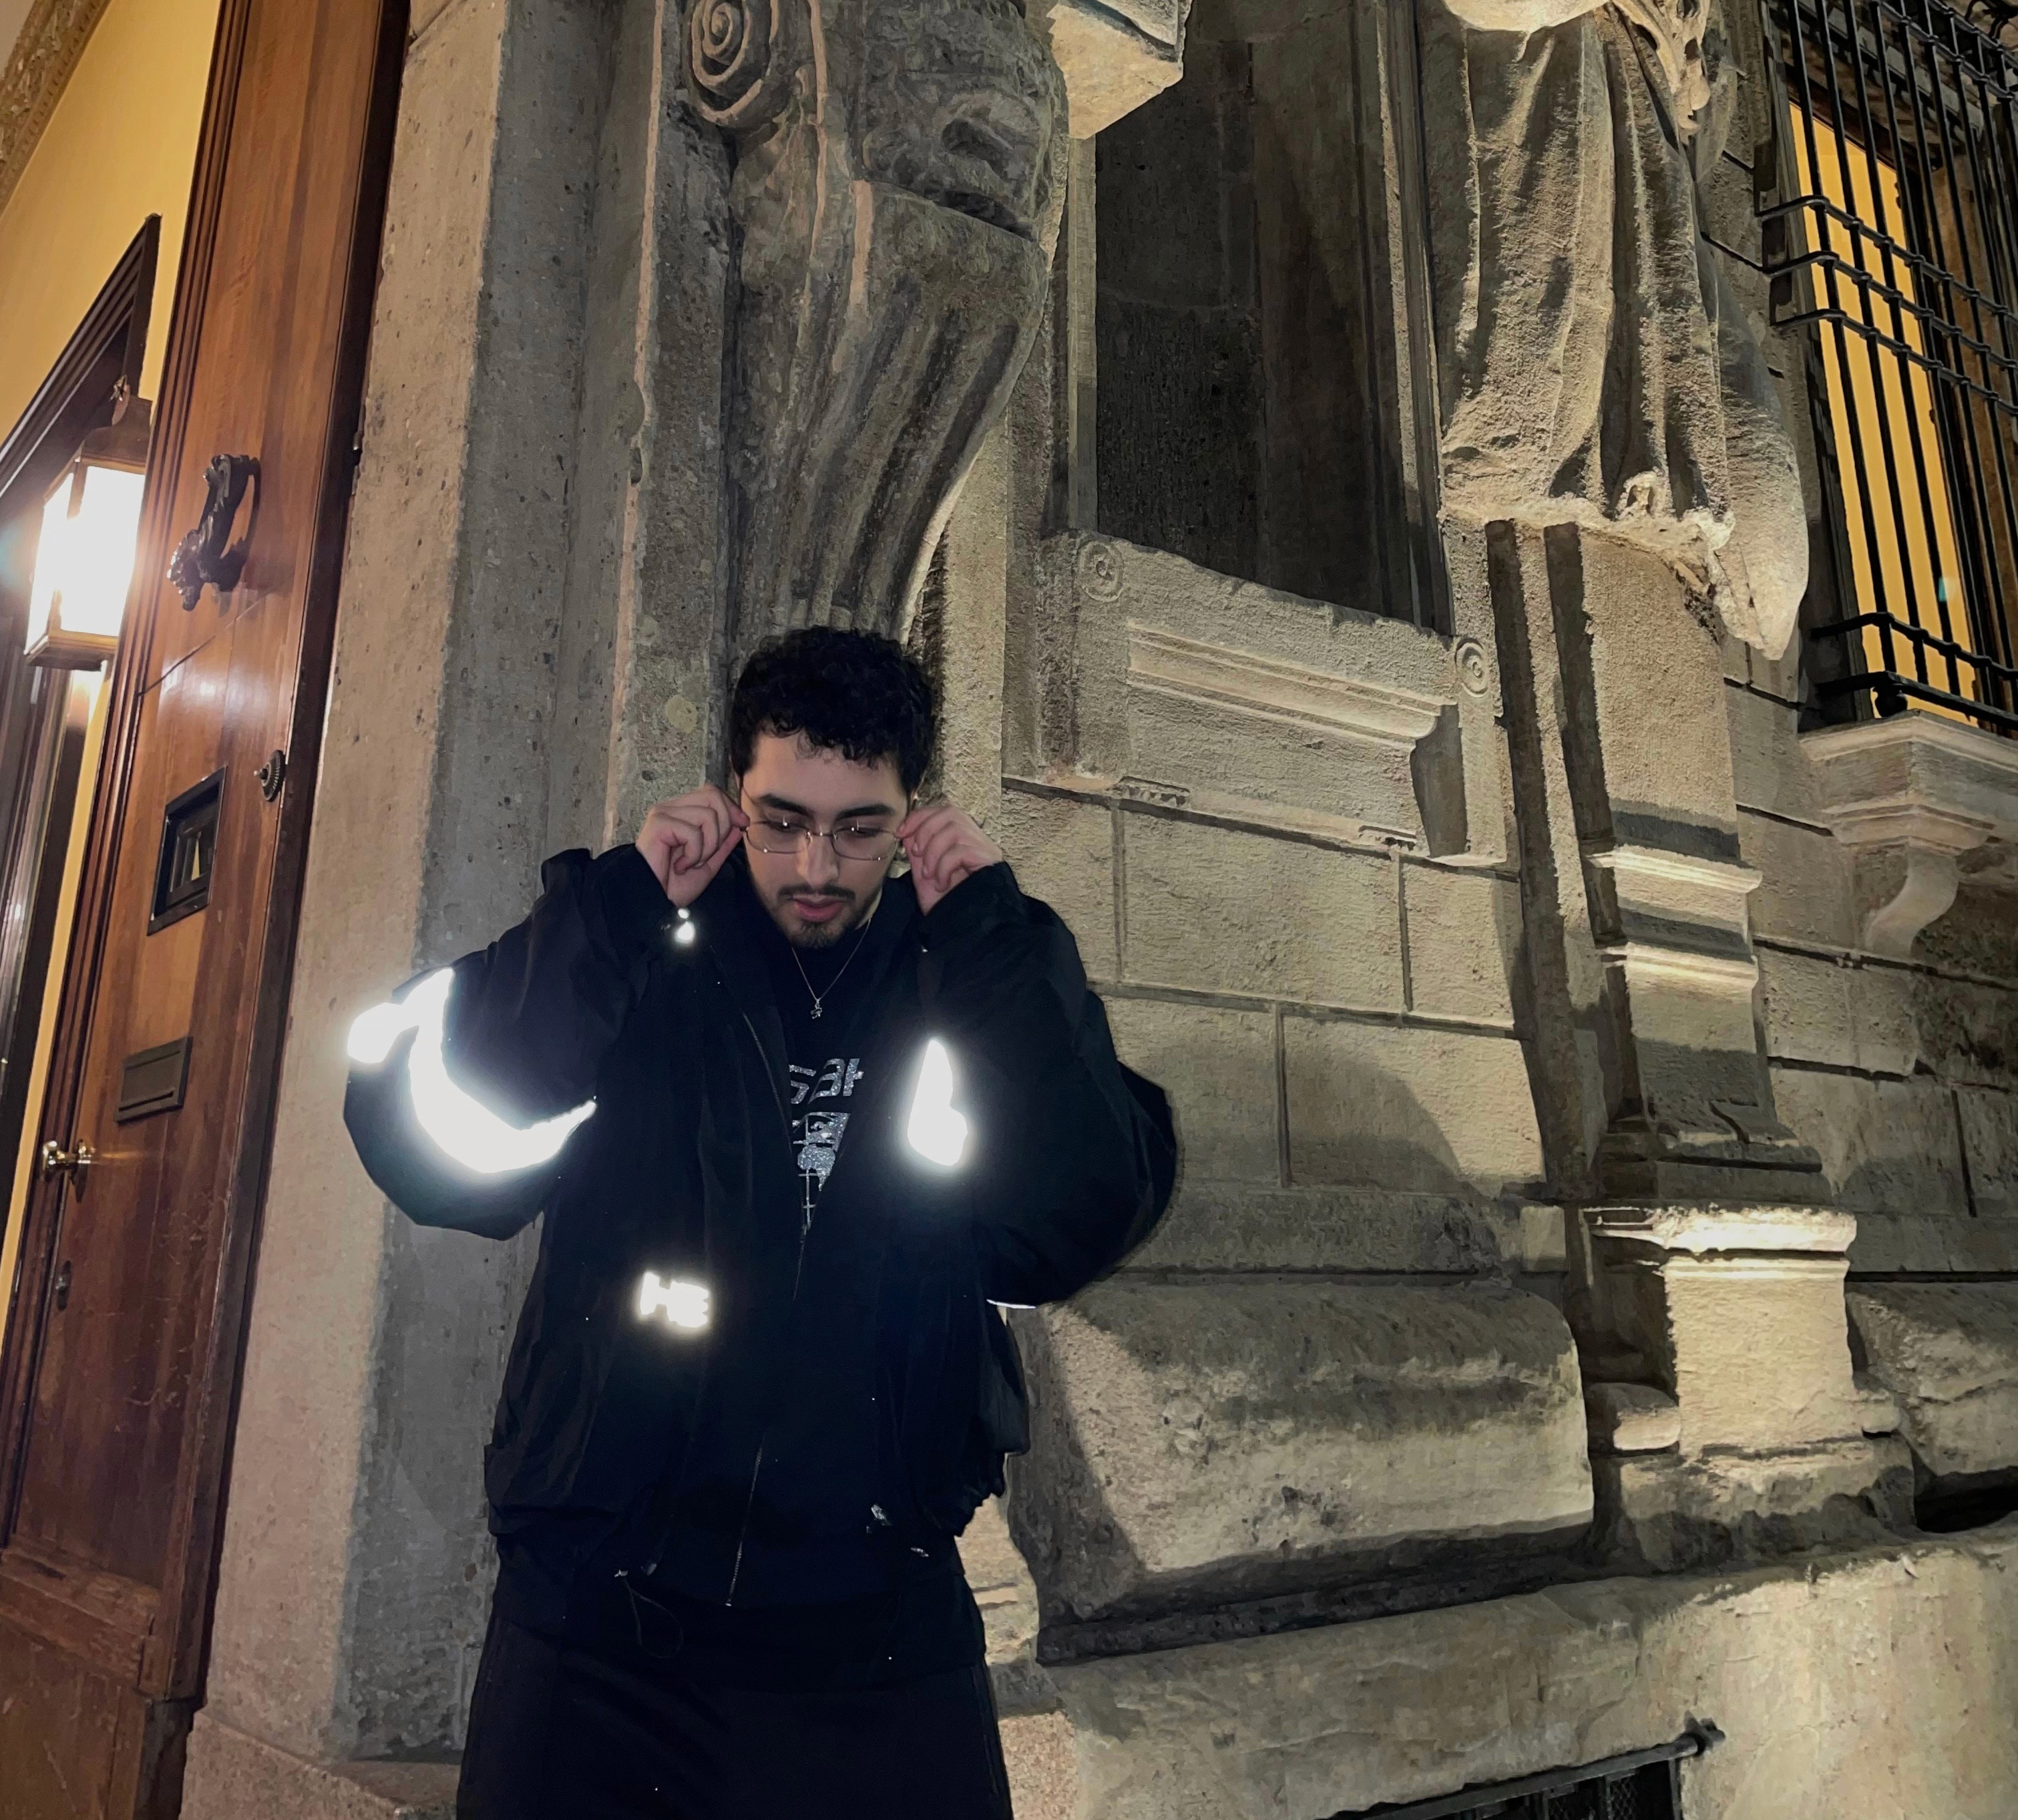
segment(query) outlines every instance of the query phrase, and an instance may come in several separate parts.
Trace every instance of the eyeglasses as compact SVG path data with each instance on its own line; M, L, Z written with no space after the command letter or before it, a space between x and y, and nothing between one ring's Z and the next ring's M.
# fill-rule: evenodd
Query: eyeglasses
M888 861L896 851L898 839L893 830L873 825L847 823L830 830L818 830L805 822L790 818L753 819L747 830L747 838L760 851L769 855L797 856L805 854L813 839L829 840L838 860L857 862Z

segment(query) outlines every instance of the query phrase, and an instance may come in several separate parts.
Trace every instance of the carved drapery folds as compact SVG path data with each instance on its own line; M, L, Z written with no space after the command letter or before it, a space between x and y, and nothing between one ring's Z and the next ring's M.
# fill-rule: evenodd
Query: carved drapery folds
M731 136L738 154L730 201L742 234L729 463L736 556L733 641L740 654L768 633L811 622L846 624L903 635L933 548L985 432L1001 414L1043 308L1063 196L1065 100L1058 68L1011 0L696 0L689 20L690 94L698 112Z
M1718 611L1730 632L1775 657L1785 649L1806 581L1806 527L1795 458L1764 359L1700 226L1697 175L1713 168L1728 127L1732 78L1715 8L1697 0L1451 0L1425 9L1427 139L1443 414L1443 483L1446 508L1474 522L1574 523L1658 549Z

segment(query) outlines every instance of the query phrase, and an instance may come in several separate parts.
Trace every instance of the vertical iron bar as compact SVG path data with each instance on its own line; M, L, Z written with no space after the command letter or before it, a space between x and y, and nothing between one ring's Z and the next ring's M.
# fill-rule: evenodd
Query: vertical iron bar
M1962 165L1955 150L1955 123L1943 96L1939 48L1933 27L1933 9L1928 6L1927 55L1933 85L1934 110L1947 174L1947 186L1956 223L1956 247L1961 256L1962 280L1968 292L1974 339L1983 349L1991 344L1983 321L1983 297L1995 295L1979 275L1969 227L1983 219L1967 209L1959 183ZM1965 395L1955 407L1967 437L1973 495L1974 557L1989 588L1975 590L1977 606L1968 614L1972 622L1980 619L1992 602L1999 617L2006 611L2004 581L1992 544L1988 481L1977 433L1975 413ZM2018 525L2018 499L2014 499L2010 467L1996 405L1992 403L1988 429L2006 524ZM1958 125L1964 134L1969 132L1968 99L1958 54L1951 53L1955 67L1955 87L1962 117ZM1980 351L1975 356L1991 400L2001 398L1988 362ZM1998 329L2009 353L2009 321L1999 313ZM1966 376L1967 369L1962 351L1958 349L1954 371Z
M1924 624L1910 549L1906 501L1897 472L1885 374L1887 365L1896 366L1902 408L1919 475L1924 529L1931 544L1933 525L1931 501L1926 496L1924 453L1919 433L1911 360L1900 356L1886 358L1886 350L1875 340L1864 342L1878 394L1882 445L1886 456L1893 522L1910 622L1917 628ZM1905 347L1904 314L1900 306L1890 208L1887 206L1872 108L1872 77L1866 70L1855 0L1844 0L1852 78L1857 87L1864 160L1876 221L1875 241L1897 345ZM1885 75L1882 20L1874 0L1872 13L1879 36L1879 77ZM1918 679L1927 682L1924 647L1915 639L1913 646ZM1864 295L1867 323L1876 329L1875 295L1866 286ZM1846 182L1846 201L1856 214L1854 195ZM1859 270L1867 270L1860 250Z
M1831 219L1821 188L1822 165L1814 127L1816 110L1799 0L1785 0L1794 51L1792 61L1802 98L1802 122L1807 154L1806 180L1812 197L1821 205L1811 209L1819 234L1820 268L1825 283L1846 422L1843 425L1857 483L1867 568L1874 593L1882 661L1888 672L1894 668L1889 601L1879 554L1875 520L1857 411L1832 241L1840 226ZM1860 639L1855 655L1857 671L1868 672ZM1834 89L1833 60L1825 53L1823 64ZM1826 13L1819 13L1827 45ZM1815 266L1810 266L1808 282L1812 288ZM1828 0L1818 0L1819 9L1825 9Z

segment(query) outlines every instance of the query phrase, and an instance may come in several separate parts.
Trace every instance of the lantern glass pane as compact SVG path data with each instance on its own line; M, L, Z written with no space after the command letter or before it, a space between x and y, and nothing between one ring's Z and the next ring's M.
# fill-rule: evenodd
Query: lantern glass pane
M71 477L68 473L45 501L37 548L37 559L31 595L26 644L32 650L46 635L51 603L59 584L59 577L65 566L64 553L70 531L68 508L72 492Z
M62 625L67 631L115 638L120 631L133 568L144 477L141 473L115 468L92 466L86 469L81 501L69 524L58 610Z

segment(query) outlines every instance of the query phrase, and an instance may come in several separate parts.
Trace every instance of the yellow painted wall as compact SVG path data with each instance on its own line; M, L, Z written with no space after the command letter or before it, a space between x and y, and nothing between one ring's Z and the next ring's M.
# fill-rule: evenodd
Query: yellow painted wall
M142 385L146 396L156 396L219 7L218 0L110 0L0 219L0 436L16 422L119 258L150 213L162 216L161 256Z

